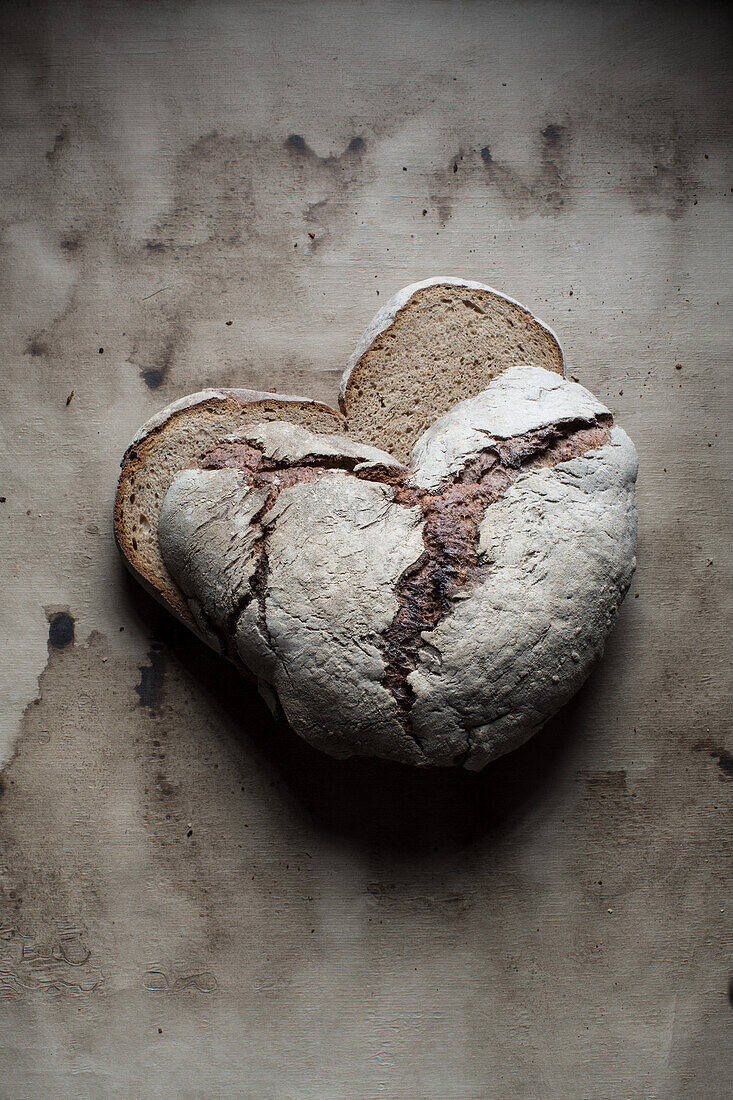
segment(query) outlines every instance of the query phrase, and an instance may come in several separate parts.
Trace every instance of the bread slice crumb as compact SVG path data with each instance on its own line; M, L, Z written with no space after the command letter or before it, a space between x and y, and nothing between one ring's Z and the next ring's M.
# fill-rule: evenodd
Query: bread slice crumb
M342 381L340 403L347 420L349 434L359 441L384 448L401 461L406 461L415 442L430 424L460 401L476 395L508 367L519 365L537 366L564 375L563 351L552 331L518 303L481 284L441 278L406 288L395 296L374 319L358 345Z

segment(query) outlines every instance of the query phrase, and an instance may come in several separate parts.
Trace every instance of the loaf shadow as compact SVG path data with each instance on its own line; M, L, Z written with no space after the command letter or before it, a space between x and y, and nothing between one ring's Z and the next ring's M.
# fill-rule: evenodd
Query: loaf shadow
M130 581L130 602L153 640L174 660L223 713L235 744L247 749L247 768L251 780L253 765L260 767L264 781L281 780L318 830L349 838L360 844L409 851L472 843L484 835L500 832L509 821L531 810L538 800L547 796L563 771L562 764L583 726L585 687L533 740L475 774L459 768L422 769L375 759L356 758L337 760L318 752L294 734L284 722L275 721L253 685L170 616L134 582Z

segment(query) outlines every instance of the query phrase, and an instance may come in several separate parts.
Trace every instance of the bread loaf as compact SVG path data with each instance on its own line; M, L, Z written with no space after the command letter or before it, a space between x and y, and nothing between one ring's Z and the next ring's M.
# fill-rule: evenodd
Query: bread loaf
M577 690L600 655L634 571L636 453L604 405L577 384L565 381L562 351L552 332L517 303L482 284L440 276L403 289L375 316L348 363L339 393L343 415L317 402L249 391L203 391L170 406L142 428L124 456L115 509L116 539L131 570L170 610L236 665L256 677L262 694L306 741L334 756L373 755L413 764L478 768L525 741Z
M601 653L634 570L636 455L632 444L601 403L580 386L540 367L513 366L491 381L479 395L457 404L418 439L407 466L382 450L284 422L249 424L201 452L194 466L176 475L163 503L158 529L162 558L184 595L200 632L239 665L255 673L267 697L278 699L293 730L312 744L336 757L362 753L419 765L460 765L475 770L525 741L577 690Z

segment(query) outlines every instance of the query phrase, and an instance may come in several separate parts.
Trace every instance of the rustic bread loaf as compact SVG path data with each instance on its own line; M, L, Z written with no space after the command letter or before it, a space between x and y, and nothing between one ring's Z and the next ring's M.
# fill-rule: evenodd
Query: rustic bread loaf
M160 513L159 541L165 563L185 595L201 633L235 662L255 674L266 697L277 699L294 731L332 756L374 755L419 765L461 765L474 770L525 741L578 689L602 651L635 567L636 514L635 503L636 455L630 440L589 391L541 368L516 365L489 383L482 393L455 406L418 440L407 468L385 452L283 423L248 425L201 454L195 466L175 476Z
M185 599L163 563L158 544L158 519L163 500L176 475L195 460L205 447L246 424L282 420L304 425L316 432L336 432L345 430L345 418L328 406L307 399L242 389L201 391L174 402L146 423L139 431L124 455L115 501L114 527L117 543L129 568L139 581L172 612L192 628L196 627Z
M348 423L349 434L362 441L385 448L404 461L424 429L458 402L482 391L500 372L514 365L536 366L564 374L563 352L554 333L522 305L481 283L440 276L407 286L393 296L374 317L349 360L341 382L339 401Z
M209 444L245 424L276 419L304 425L316 432L349 432L354 438L384 446L403 461L423 429L456 401L479 392L492 377L516 362L536 363L562 373L562 352L552 332L516 302L481 284L443 276L404 288L375 317L350 360L343 377L340 399L349 419L317 402L248 390L212 390L190 395L168 406L141 428L124 456L115 505L115 536L128 566L140 582L187 625L194 626L189 608L166 568L158 548L157 522L161 503L173 477Z

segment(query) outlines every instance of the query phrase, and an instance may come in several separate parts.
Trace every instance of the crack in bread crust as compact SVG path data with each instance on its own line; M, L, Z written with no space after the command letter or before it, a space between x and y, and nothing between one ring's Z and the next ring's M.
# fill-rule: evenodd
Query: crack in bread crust
M258 526L260 533L250 550L257 561L249 583L249 590L229 615L224 629L216 632L220 639L222 649L238 667L246 669L236 645L236 625L243 612L255 600L257 604L259 629L269 648L276 655L276 648L267 623L266 606L269 570L268 541L269 529L262 523L266 514L272 507L283 489L294 485L312 482L336 470L352 473L355 466L365 461L360 457L312 455L296 465L266 456L261 448L252 443L225 440L209 449L194 463L195 467L206 470L230 468L240 470L253 488L267 491L267 496L263 504L250 521L250 526Z
M383 650L385 658L385 682L396 699L406 727L412 732L410 712L415 696L408 677L418 664L423 632L432 630L451 613L462 590L480 579L485 569L479 558L479 527L489 506L502 498L510 485L526 470L554 466L603 446L609 440L612 417L599 416L594 424L583 421L549 426L504 441L488 443L485 450L468 462L456 478L434 491L398 488L395 500L400 503L420 505L424 519L423 538L426 553L399 579L396 589L399 607L394 619L383 635Z
M262 532L252 549L258 560L250 582L250 591L234 612L227 627L229 653L238 665L243 665L233 641L237 619L253 599L257 601L260 630L274 653L266 618L268 563L267 551L268 531L262 522L284 488L317 480L335 471L393 487L395 504L420 508L423 518L424 551L396 582L397 612L380 638L385 670L383 683L394 697L405 733L420 746L409 717L415 695L407 677L417 668L424 632L432 630L451 613L463 589L480 579L486 568L479 556L479 527L489 506L502 498L511 484L526 470L553 467L601 447L609 441L613 419L610 414L600 414L593 420L575 420L543 427L505 440L488 439L485 449L468 461L460 473L433 491L408 485L408 468L390 469L349 456L311 455L295 464L266 456L259 447L240 441L224 441L205 452L195 464L202 469L236 468L254 488L267 490L267 499L252 521Z

